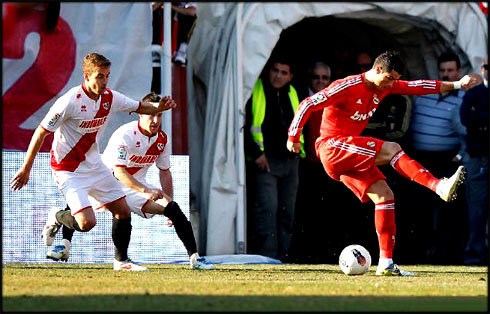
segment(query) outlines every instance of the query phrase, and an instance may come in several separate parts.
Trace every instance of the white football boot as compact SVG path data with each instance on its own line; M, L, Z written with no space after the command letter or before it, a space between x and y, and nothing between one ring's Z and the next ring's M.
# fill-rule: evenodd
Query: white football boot
M137 264L130 259L128 257L128 259L124 261L120 261L114 260L114 265L113 269L116 271L140 271L145 272L149 269L145 267Z
M61 245L56 246L47 253L47 258L57 261L61 260L66 262L68 260L69 256L69 251L71 246L71 242L66 239L63 239Z
M61 223L58 222L56 218L56 213L64 209L60 207L51 207L48 213L48 218L42 232L42 237L46 246L52 246L54 242L55 237L61 226Z
M204 263L202 258L200 258L198 253L195 253L191 255L190 260L190 267L191 269L200 270L211 270L216 268L211 264L208 264Z
M441 178L440 182L436 188L436 192L444 201L449 202L454 200L457 196L456 192L459 185L464 182L465 176L465 170L464 166L459 166L455 173L449 178Z

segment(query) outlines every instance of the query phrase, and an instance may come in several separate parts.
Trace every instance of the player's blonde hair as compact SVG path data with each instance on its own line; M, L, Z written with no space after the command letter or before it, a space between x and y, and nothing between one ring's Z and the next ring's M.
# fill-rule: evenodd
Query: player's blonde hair
M83 72L84 74L88 74L88 75L92 74L95 70L96 68L101 67L110 67L111 63L109 59L102 55L97 53L89 53L84 57L82 66Z

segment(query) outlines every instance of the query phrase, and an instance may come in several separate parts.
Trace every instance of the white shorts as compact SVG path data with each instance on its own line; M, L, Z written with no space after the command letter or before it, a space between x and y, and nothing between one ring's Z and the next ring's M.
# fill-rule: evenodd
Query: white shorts
M122 189L122 184L115 178L107 167L101 166L99 169L85 173L80 173L65 171L53 171L53 176L59 189L65 197L67 203L71 210L71 214L74 215L86 208L92 206L88 196L94 199L103 206L113 202L126 196Z
M150 201L149 199L144 196L146 195L135 190L121 184L124 194L126 194L126 201L131 211L136 214L144 218L152 218L155 214L146 213L142 211L142 209L146 203ZM105 211L106 209L104 208L102 203L98 201L93 198L89 198L93 206L96 211ZM145 182L142 183L149 188L155 188L155 187Z

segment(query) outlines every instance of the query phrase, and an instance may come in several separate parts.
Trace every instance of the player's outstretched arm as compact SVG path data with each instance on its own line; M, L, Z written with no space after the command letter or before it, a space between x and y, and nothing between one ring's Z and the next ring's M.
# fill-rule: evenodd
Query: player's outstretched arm
M159 199L164 197L163 191L159 189L152 189L148 188L137 180L127 171L125 167L113 167L113 172L115 177L122 183L126 186L141 193L144 193L148 199L155 200Z
M173 99L169 96L165 96L160 99L159 103L153 102L140 102L141 104L136 113L147 114L152 114L163 111L169 110L175 108L177 105Z
M467 74L462 78L458 81L450 82L445 81L441 82L441 92L447 92L456 89L460 89L467 90L473 87L482 83L483 81L482 77L478 75L474 74Z
M15 191L20 189L28 183L30 172L32 168L34 161L35 157L39 151L44 141L45 137L52 133L39 126L38 126L33 135L30 142L23 165L18 171L11 181L11 189Z

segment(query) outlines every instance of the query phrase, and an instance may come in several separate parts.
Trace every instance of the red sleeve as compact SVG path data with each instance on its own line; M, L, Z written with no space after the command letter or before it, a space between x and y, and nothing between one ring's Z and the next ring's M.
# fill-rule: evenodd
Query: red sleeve
M326 107L331 103L330 98L327 97L327 88L322 90L317 93L306 98L301 102L297 110L289 128L288 135L288 139L293 142L299 143L300 141L301 130L307 120L309 116L312 111L320 110Z
M410 81L396 80L393 84L389 92L391 94L414 95L418 95L435 94L440 93L441 81L433 80L422 80Z

